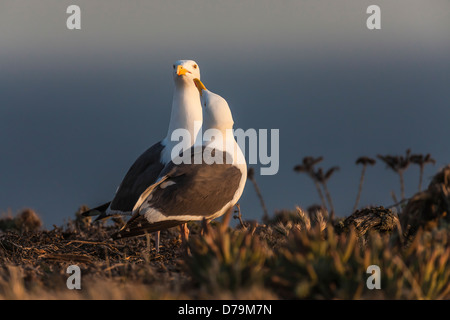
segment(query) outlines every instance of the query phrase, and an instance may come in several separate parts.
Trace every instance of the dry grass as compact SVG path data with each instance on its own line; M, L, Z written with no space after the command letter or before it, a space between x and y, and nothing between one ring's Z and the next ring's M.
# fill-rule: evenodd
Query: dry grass
M0 264L0 299L450 299L450 204L450 165L439 172L426 190L412 197L398 216L390 210L382 207L366 208L357 211L345 219L331 223L326 209L320 206L279 211L263 225L243 222L238 228L223 228L215 222L200 236L200 225L190 223L191 235L188 245L189 255L182 246L178 228L162 231L161 253L157 254L153 247L153 240L149 237L112 241L108 238L124 223L117 219L114 225L95 225L77 215L75 220L48 231L40 231L34 215L22 213L15 217L11 214L0 221ZM81 290L70 290L66 288L67 267L73 264L80 266L82 275ZM371 290L366 287L367 269L371 265L378 265L381 270L381 290Z

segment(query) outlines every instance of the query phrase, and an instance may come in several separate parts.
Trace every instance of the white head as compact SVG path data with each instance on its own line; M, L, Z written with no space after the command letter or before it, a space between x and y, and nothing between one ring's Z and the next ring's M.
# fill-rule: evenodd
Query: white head
M195 61L191 60L177 60L173 65L173 76L175 83L179 84L184 83L192 84L194 78L200 79L200 70L198 65Z
M205 130L214 128L223 131L227 129L232 129L234 123L231 111L228 104L226 100L220 96L206 89L202 82L197 78L193 80L197 88L200 93L200 97L203 110L203 129Z

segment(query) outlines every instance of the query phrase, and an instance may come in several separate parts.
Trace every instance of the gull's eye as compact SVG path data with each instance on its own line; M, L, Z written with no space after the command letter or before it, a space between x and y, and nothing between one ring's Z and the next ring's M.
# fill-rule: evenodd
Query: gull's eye
M194 67L192 68L197 69L198 66L196 64L192 66Z
M175 67L175 63L173 66L173 69L175 69L176 65Z

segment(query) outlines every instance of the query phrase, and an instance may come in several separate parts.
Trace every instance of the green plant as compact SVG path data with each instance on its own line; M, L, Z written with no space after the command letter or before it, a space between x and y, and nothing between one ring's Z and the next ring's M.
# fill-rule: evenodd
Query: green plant
M229 230L222 232L212 228L203 236L189 238L188 247L191 253L186 259L187 264L189 271L194 281L211 293L219 292L223 290L234 292L241 288L262 284L264 275L264 265L270 251L262 245L257 236L253 236L250 232L235 230Z
M325 234L313 229L308 232L293 231L285 246L279 250L278 256L271 260L275 264L271 267L272 273L272 285L278 288L280 295L289 298L322 299L380 299L450 299L450 254L448 229L438 229L431 232L422 231L417 234L412 244L406 247L395 241L393 235L370 232L366 246L359 246L357 231L353 227L347 232L336 234L332 227L328 226ZM367 268L371 265L376 265L380 267L381 273L381 290L371 290L367 288L366 283L368 277Z

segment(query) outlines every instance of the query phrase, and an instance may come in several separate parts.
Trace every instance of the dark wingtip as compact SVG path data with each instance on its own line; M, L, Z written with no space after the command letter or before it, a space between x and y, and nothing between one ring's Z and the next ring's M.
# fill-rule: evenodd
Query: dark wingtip
M117 232L112 235L111 236L111 240L117 240L122 238L122 234L121 236L120 232Z
M85 217L98 216L107 217L105 213L105 212L108 208L111 202L107 202L107 203L101 205L97 207L86 211L82 213L80 214ZM98 218L94 221L96 221L100 218Z
M80 214L84 217L87 217L96 216L102 213L96 209L92 209L87 211L86 211Z
M110 239L116 240L135 237L143 236L147 234L163 230L180 225L188 221L166 220L150 224L147 222L143 216L136 216L136 219L130 219L128 223L120 230L112 235ZM137 221L138 218L142 218Z
M104 212L98 212L98 214L94 214L98 216L97 217L94 221L95 222L104 220L111 217L111 216L106 215L106 213Z

